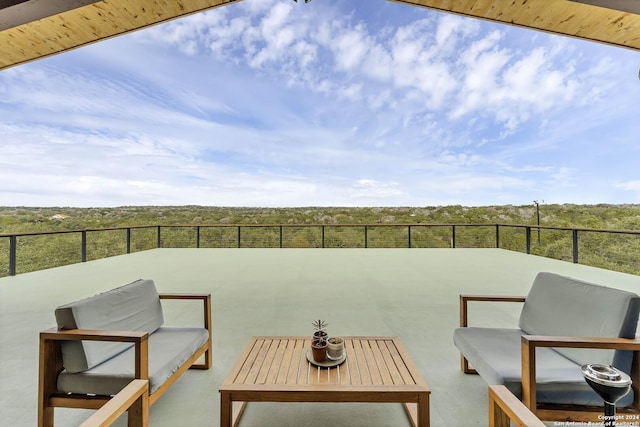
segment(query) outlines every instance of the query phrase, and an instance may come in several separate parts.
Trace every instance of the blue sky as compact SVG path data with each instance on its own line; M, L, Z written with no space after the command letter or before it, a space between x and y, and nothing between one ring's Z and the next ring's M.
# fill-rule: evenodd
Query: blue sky
M633 51L466 18L381 0L314 0L308 4L287 0L247 0L0 72L0 206L110 206L133 205L291 206L398 206L531 204L534 199L552 203L640 203L640 55Z

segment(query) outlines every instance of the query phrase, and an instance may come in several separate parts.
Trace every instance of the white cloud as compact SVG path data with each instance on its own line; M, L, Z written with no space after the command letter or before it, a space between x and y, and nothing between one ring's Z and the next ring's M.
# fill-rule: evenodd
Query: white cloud
M633 181L628 181L619 183L615 185L615 187L624 191L635 193L637 195L635 196L639 201L640 199L640 180L631 180Z
M393 73L393 64L390 52L380 45L374 45L369 48L368 55L363 59L362 72L365 76L375 80L384 82L389 81Z
M263 17L257 28L248 28L247 31L248 36L245 36L245 42L250 44L250 50L255 53L249 60L250 67L260 68L270 62L283 61L287 61L290 57L289 53L291 45L295 42L296 36L295 28L292 26L290 14L292 7L289 3L278 3Z
M361 24L354 28L344 31L332 40L331 45L335 55L335 59L338 70L347 72L352 71L361 65L369 50L369 44L365 27Z
M376 180L366 179L359 179L352 187L350 191L350 197L357 199L367 199L373 201L375 200L394 199L405 196L401 190L400 190L397 182L381 182Z
M233 49L238 41L249 27L250 23L248 19L244 17L236 17L229 20L226 26L219 21L215 21L216 25L212 25L209 30L209 36L206 46L215 56L221 59L236 61L233 57Z
M447 53L455 51L456 47L461 40L473 35L479 31L478 21L466 19L456 16L447 14L440 18L435 35L435 39L440 49Z
M363 86L360 84L350 84L340 90L340 95L339 93L340 98L355 101L361 98Z

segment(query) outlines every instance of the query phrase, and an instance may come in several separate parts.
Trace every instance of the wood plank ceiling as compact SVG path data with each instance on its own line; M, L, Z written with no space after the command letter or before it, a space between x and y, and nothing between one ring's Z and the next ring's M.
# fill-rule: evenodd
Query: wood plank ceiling
M0 0L0 70L6 68L58 53L194 13L231 3L237 0ZM402 0L391 0L401 3L519 26L599 42L640 51L640 0ZM604 4L618 9L601 7L595 4Z

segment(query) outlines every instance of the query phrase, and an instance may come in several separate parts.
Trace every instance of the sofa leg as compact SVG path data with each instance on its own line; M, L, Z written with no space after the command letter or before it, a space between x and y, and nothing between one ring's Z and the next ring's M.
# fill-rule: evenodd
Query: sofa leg
M193 363L188 369L197 369L206 370L210 369L213 365L213 354L211 346L211 341L209 341L207 348L198 359L203 361L200 363ZM201 348L200 352L203 349Z
M469 367L469 364L467 359L461 354L460 356L461 364L461 369L463 373L468 374L473 374L477 375L479 373L474 369Z
M131 406L128 411L128 427L148 427L149 423L149 397L148 392L143 392L140 396Z
M508 416L496 402L490 399L489 402L489 427L511 427L511 422Z
M210 369L213 365L213 356L211 346L210 346L208 350L205 353L205 367L206 369Z
M54 427L54 407L50 405L50 397L56 390L56 383L59 372L62 371L62 363L60 353L60 344L56 341L46 340L42 333L40 334L39 351L38 408L38 427Z
M54 427L54 408L49 406L40 406L38 410L38 427Z

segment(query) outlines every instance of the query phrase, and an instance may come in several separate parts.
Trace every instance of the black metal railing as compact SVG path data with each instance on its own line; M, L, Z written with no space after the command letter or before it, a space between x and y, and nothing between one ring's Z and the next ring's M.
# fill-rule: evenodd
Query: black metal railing
M508 224L273 224L190 225L161 225L4 234L0 234L0 277L10 275L156 248L501 248L640 275L640 231L624 230L611 230Z

